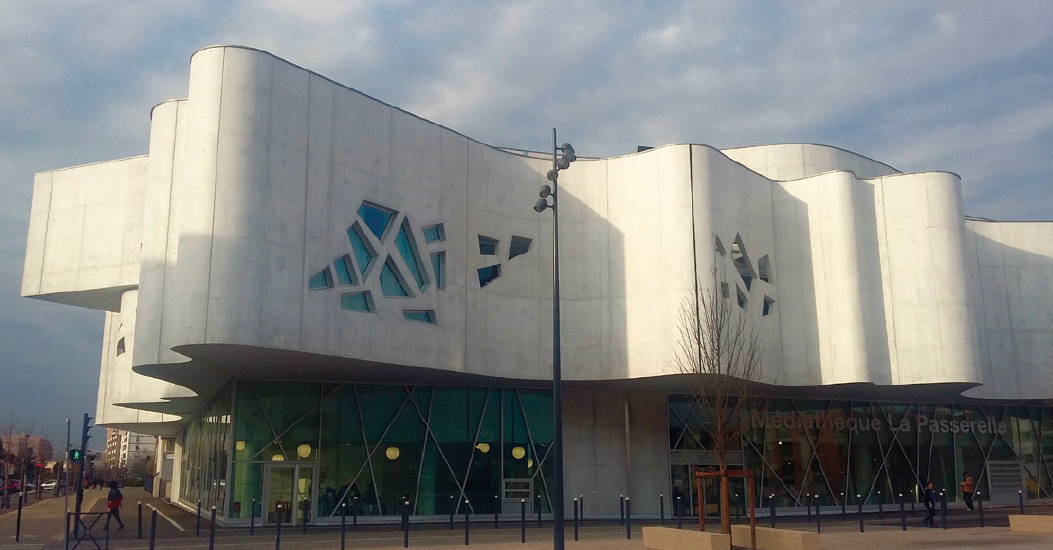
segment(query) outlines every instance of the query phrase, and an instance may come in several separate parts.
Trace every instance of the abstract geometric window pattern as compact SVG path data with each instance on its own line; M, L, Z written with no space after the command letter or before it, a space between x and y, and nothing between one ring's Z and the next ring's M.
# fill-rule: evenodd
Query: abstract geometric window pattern
M308 289L315 290L334 288L334 281L342 286L361 287L357 292L342 292L338 298L341 309L364 312L377 312L374 297L418 298L430 290L430 283L434 280L437 291L444 289L446 276L445 250L434 250L446 239L442 223L430 225L422 230L423 238L415 234L409 218L395 210L374 203L362 202L346 230L350 252L338 256L332 263L310 277L308 281ZM406 320L436 324L436 313L429 309L405 309L413 314L403 314ZM418 243L423 242L432 250L428 253L429 263L421 259L426 257ZM379 264L380 269L372 269Z
M894 504L900 493L918 502L921 481L931 480L953 500L960 498L958 486L964 471L970 472L986 500L1016 503L1016 489L1024 486L1028 499L1053 497L1053 408L1036 406L906 403L805 399L768 398L759 400L738 419L743 427L738 462L754 472L759 506L768 506L768 495L774 494L776 506L804 506L808 501L807 495L819 494L821 506L857 505L856 494L864 504ZM714 448L705 428L705 415L692 397L683 395L668 396L671 465L674 486L695 468L712 468L697 461L710 455L698 453ZM1018 476L1007 485L1000 477L1003 470ZM698 496L691 482L691 499L696 515ZM720 488L706 487L708 503L717 497L708 493ZM732 490L743 494L742 480ZM1009 465L1001 471L994 466Z
M499 241L496 239L482 235L478 235L480 255L497 255L497 248Z
M300 460L316 461L321 472L315 500L310 503L320 519L339 516L342 503L350 514L379 516L400 514L396 501L409 494L412 514L433 515L465 512L465 500L470 514L492 514L504 479L529 480L532 496L530 509L549 512L548 489L551 473L550 451L552 438L551 393L543 390L476 387L391 386L359 384L326 384L238 381L232 407L228 396L226 418L233 416L233 430L228 422L225 437L233 437L233 478L228 486L232 497L225 517L249 518L252 498L259 502L264 462ZM204 438L201 450L193 439L187 452L211 456L217 441ZM184 499L188 502L199 495L188 491ZM506 514L519 511L518 502L513 510L495 510Z
M768 253L760 257L755 268L741 234L735 234L730 250L726 250L719 236L714 235L715 254L714 259L721 282L721 291L724 298L733 299L742 310L750 309L751 296L755 293L763 295L763 300L757 300L759 307L753 307L755 312L758 308L761 317L772 315L775 300L772 296L774 289L774 277ZM736 274L742 283L729 284ZM757 280L763 281L762 289L758 285ZM734 297L730 290L734 286Z
M532 242L531 238L516 235L512 235L510 241L508 255L509 260L529 252ZM480 288L484 287L491 283L501 275L501 264L496 264L476 269L479 278ZM499 240L485 235L478 235L479 248L481 256L493 256L498 255Z

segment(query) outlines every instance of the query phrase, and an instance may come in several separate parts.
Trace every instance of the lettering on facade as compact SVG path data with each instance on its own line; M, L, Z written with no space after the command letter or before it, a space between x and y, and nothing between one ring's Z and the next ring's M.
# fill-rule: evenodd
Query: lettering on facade
M877 418L847 417L840 415L820 413L814 414L800 414L795 412L783 413L768 413L764 411L750 411L751 427L760 428L767 426L777 429L784 428L823 429L841 431L849 431L854 434L869 431L879 432L885 430L885 423ZM980 419L943 419L937 420L923 414L916 414L913 419L906 417L888 427L892 433L918 431L946 434L970 433L987 434L1005 434L1007 430L1006 424L990 416Z

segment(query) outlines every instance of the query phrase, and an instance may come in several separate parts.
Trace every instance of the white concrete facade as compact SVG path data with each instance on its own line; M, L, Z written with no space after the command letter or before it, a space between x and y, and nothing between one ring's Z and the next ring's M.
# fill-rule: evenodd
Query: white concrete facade
M153 109L149 151L145 156L39 173L36 178L22 290L23 295L107 311L97 423L143 433L176 434L180 420L231 378L404 381L414 375L538 382L551 378L551 215L530 209L551 162L547 154L526 154L490 147L260 51L238 47L211 47L192 57L188 98L162 103ZM577 160L560 178L563 373L569 381L602 382L668 376L677 334L677 314L698 278L708 284L713 268L743 302L764 340L764 381L779 386L877 385L893 399L899 389L924 384L973 397L1012 400L1053 398L1053 222L996 222L965 218L959 176L945 172L906 174L851 152L820 145L777 145L724 150L683 143L618 157ZM356 212L364 202L392 212L388 230L376 238ZM347 233L356 225L376 259L363 274ZM420 283L395 243L394 233L404 227L418 256ZM409 296L385 297L381 274L388 260ZM332 280L333 260L349 256L357 280L347 286ZM341 295L370 291L372 312L341 309ZM310 290L311 276L330 269L330 288ZM530 238L527 252L509 259L512 237ZM498 264L501 276L482 286L477 270ZM756 276L746 284L734 262L741 253ZM496 255L480 254L479 236L497 239ZM424 229L442 223L445 239L429 243ZM434 323L408 320L405 312L432 312ZM442 275L428 259L440 252L446 256Z

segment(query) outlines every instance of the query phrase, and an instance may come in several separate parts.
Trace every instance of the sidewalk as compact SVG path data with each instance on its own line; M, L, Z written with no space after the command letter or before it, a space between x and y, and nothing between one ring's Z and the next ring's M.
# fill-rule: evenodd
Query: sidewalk
M1033 550L1053 548L1053 535L1027 535L1010 533L1005 526L981 528L967 524L973 516L954 514L947 530L918 527L921 518L908 518L908 531L901 531L898 517L866 517L866 533L858 533L858 520L841 521L824 515L820 542L822 550L894 550L982 548L1007 548L1013 550ZM161 499L155 498L137 488L127 488L121 513L126 529L110 531L110 549L148 550L151 504L158 509L156 549L208 549L209 521L201 519L201 537L195 536L196 516ZM23 509L21 541L14 543L16 514L14 510L0 514L0 550L55 550L63 548L64 497L36 500ZM503 523L496 531L490 522L473 522L470 528L470 546L479 550L547 550L552 548L551 523L538 528L532 520L527 527L525 544L521 543L519 522ZM658 522L633 522L632 539L626 540L625 528L616 521L609 522L591 521L581 530L579 542L573 541L573 524L568 520L566 539L567 550L639 550L643 548L641 525L654 525ZM299 527L283 526L281 535L282 549L333 550L340 548L340 530L338 526L311 526L304 535ZM408 547L435 550L465 549L463 524L457 524L453 530L444 525L411 525ZM271 550L275 548L275 527L258 527L251 536L248 528L217 529L214 548L228 550ZM397 549L403 547L403 534L396 525L361 527L356 534L348 523L346 533L346 549ZM85 494L83 511L104 512L106 490L87 490ZM815 524L796 519L780 522L778 527L814 531ZM143 502L143 539L137 539L137 504ZM1050 513L1048 509L1028 509L1029 514ZM93 530L93 534L102 540L106 532ZM79 548L95 548L86 540ZM698 528L685 520L683 528ZM993 513L991 520L1005 520ZM674 527L673 523L667 520L666 527Z

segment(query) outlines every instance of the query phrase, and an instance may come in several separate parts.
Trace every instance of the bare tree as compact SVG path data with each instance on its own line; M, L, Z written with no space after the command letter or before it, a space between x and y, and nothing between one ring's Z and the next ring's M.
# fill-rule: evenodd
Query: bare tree
M695 291L685 299L678 317L679 338L673 361L674 370L686 376L688 391L702 411L702 428L710 437L718 460L720 473L727 473L728 452L739 444L743 428L743 409L750 401L751 382L760 381L762 363L760 337L748 322L747 312L727 291L727 285L719 281L714 270L709 286L696 277ZM720 506L722 533L730 533L730 507L727 475L721 475Z

